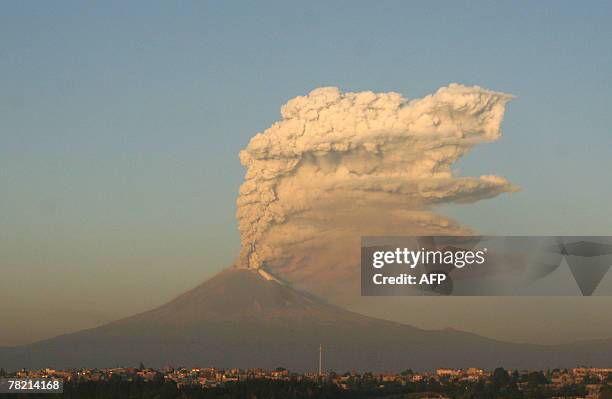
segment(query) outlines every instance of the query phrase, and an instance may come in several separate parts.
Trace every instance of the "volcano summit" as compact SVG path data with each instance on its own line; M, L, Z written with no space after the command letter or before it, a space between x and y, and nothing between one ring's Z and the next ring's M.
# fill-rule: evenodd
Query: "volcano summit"
M411 367L417 369L432 369L438 367L496 366L541 368L573 366L577 364L604 365L612 356L612 341L587 342L569 345L549 346L506 343L454 330L427 331L406 325L363 316L328 304L316 298L293 289L263 273L253 270L232 268L224 271L197 287L159 308L102 326L18 347L0 349L0 366L10 369L52 367L56 368L111 367L118 365L136 365L140 362L156 367L168 365L180 366L253 367L272 368L281 366L300 371L316 371L318 345L326 347L325 367L336 370L399 370Z
M316 370L320 343L325 347L326 368L338 370L398 371L404 369L462 368L467 366L541 369L579 365L606 366L612 356L612 340L553 346L506 343L451 329L432 331L352 313L295 289L273 276L277 275L328 299L344 289L355 294L359 260L359 238L363 235L460 235L470 230L430 211L433 206L454 203L470 203L519 189L501 176L458 177L452 165L478 144L497 140L509 95L480 88L452 84L424 98L409 100L396 93L343 93L335 87L320 88L293 99L281 108L281 120L254 136L239 158L247 170L236 205L242 248L235 267L222 272L192 290L155 309L102 326L22 346L0 349L0 366L8 369L53 367L64 368L130 366L143 362L152 367L177 366L251 367L270 368L281 366L298 371Z

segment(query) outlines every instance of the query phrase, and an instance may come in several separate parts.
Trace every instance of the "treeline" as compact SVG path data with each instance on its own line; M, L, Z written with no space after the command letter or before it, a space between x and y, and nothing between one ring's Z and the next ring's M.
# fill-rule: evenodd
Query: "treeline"
M286 381L258 379L227 383L222 387L206 387L194 386L179 388L173 381L165 381L161 374L152 381L146 382L139 378L127 381L115 376L106 381L74 381L64 384L64 395L40 394L8 395L8 399L22 398L61 399L200 399L216 398L225 399L359 399L374 398L397 399L417 399L421 397L447 397L455 399L543 399L555 397L585 397L587 393L585 383L553 389L548 386L549 381L544 373L538 372L522 375L508 372L502 368L498 368L486 382L482 380L474 382L431 379L417 382L383 381L377 376L367 373L357 376L348 376L345 390L330 381L320 382L296 378ZM606 386L600 395L601 399L612 399L612 386Z
M261 380L251 380L225 384L223 387L204 387L194 386L178 388L175 382L167 381L161 381L145 382L141 380L127 381L116 379L112 379L108 381L85 381L65 383L63 394L11 394L6 396L7 399L25 398L30 399L36 398L45 399L162 399L292 399L313 398L329 399L345 397L337 386L331 383L318 384L312 381L301 380L283 381Z

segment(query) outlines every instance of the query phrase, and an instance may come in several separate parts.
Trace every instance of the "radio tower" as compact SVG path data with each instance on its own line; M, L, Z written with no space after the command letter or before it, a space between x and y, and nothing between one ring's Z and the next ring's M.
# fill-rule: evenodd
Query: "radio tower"
M322 374L322 355L323 351L322 344L320 344L319 351L319 371L318 373L320 377Z

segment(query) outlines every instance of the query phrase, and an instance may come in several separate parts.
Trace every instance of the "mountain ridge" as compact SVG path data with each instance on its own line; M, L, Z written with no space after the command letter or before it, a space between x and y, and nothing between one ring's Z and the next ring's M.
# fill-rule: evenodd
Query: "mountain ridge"
M604 366L612 357L612 340L583 341L564 345L542 345L509 343L453 329L425 330L412 326L374 318L345 310L298 291L278 281L269 279L252 270L231 268L225 270L191 290L156 308L94 328L71 333L25 345L9 348L0 348L0 367L7 369L52 367L56 368L111 367L118 365L136 365L142 362L152 367L175 366L255 367L270 368L281 366L298 371L314 371L317 365L319 343L325 347L325 368L337 370L399 371L408 368L421 370L442 367L484 367L539 368L572 367L581 364Z

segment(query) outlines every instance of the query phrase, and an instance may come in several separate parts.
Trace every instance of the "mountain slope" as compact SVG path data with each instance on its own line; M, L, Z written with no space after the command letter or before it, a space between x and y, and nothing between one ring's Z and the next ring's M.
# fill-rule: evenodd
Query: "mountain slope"
M281 366L300 371L316 370L319 344L323 344L325 368L339 370L395 371L407 368L423 369L476 366L488 368L498 366L529 368L570 367L578 364L607 365L612 357L612 341L587 342L561 346L547 346L505 343L454 330L428 331L397 323L367 317L330 305L249 270L229 269L161 307L96 328L65 335L24 346L0 349L0 366L7 369L51 367L109 367L119 365L136 365L141 361L150 366L160 367L170 364L177 366L257 367L270 368Z

